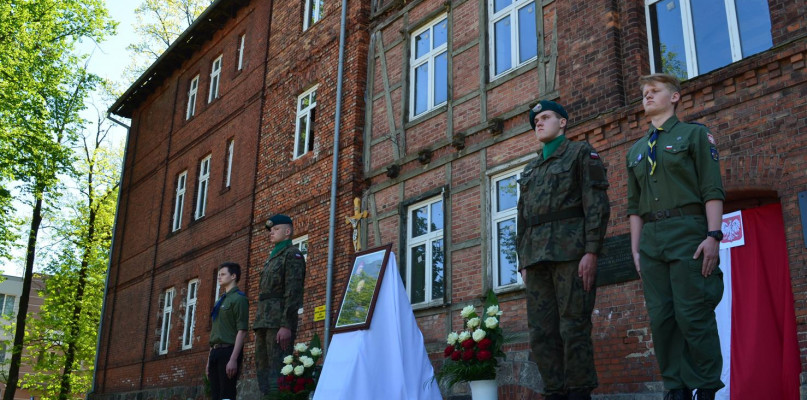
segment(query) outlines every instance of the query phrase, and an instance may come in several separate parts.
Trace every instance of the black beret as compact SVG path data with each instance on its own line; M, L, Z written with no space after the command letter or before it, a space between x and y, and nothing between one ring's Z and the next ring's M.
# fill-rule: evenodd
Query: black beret
M529 115L529 121L531 126L534 131L535 127L535 123L534 119L536 115L544 111L553 111L559 114L562 118L569 119L568 115L566 111L563 106L556 102L547 100L541 100L538 104L531 109Z
M268 219L265 224L267 229L271 229L275 225L285 225L283 224L293 225L291 218L285 215L280 214L276 214Z

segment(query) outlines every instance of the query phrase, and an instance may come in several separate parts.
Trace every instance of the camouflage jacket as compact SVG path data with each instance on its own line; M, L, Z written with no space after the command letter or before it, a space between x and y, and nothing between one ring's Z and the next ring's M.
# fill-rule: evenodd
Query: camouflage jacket
M285 327L294 331L297 327L298 311L303 302L303 286L306 265L304 256L296 246L289 245L266 261L260 276L260 285L258 307L252 329L278 328Z
M608 185L606 169L597 152L586 142L578 142L565 140L547 160L541 155L526 166L519 180L520 192L518 203L516 247L521 269L549 261L570 261L582 258L585 253L598 254L601 250L610 214L610 207L607 192Z

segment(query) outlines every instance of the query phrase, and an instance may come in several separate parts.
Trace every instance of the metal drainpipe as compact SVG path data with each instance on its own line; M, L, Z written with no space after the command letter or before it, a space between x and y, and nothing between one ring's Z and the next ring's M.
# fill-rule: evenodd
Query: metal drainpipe
M112 233L109 254L109 259L105 279L104 292L102 304L101 315L98 328L94 366L91 390L87 395L87 398L96 392L97 386L97 380L98 366L103 326L103 321L109 287L109 276L112 260L113 247L115 243L115 238L116 234L119 209L121 199L120 192L122 186L125 163L125 155L127 154L129 145L129 126L111 117L111 115L107 115L107 119L123 127L127 130L125 147L124 152L124 158L121 165L121 171L119 179L119 193L116 202L116 208Z
M341 123L342 95L346 25L346 20L347 0L342 0L341 11L339 52L335 118L332 175L330 205L328 250L327 263L326 298L325 323L323 346L323 351L326 356L329 342L332 301L334 250L336 215L337 188L338 174L339 144Z

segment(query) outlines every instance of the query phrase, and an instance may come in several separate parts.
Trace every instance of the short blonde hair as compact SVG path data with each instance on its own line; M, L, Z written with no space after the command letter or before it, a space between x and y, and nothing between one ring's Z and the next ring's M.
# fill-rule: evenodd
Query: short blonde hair
M668 87L672 92L676 92L680 93L681 87L679 79L675 76L670 74L662 73L652 74L643 76L639 78L640 89L643 91L645 85L652 83L660 83Z

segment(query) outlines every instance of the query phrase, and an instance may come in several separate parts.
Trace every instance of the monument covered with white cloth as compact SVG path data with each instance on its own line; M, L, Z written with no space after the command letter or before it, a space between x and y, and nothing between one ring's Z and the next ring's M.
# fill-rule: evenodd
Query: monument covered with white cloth
M386 264L379 271L377 293L373 296L374 302L368 313L364 306L354 305L355 310L345 310L344 301L337 319L337 326L346 319L342 313L368 314L366 324L362 324L362 330L345 331L335 334L331 340L314 396L315 400L399 399L406 400L421 400L442 399L424 344L422 333L418 327L393 255L387 248ZM373 290L373 265L363 265L358 254L346 293L346 300L351 292Z

